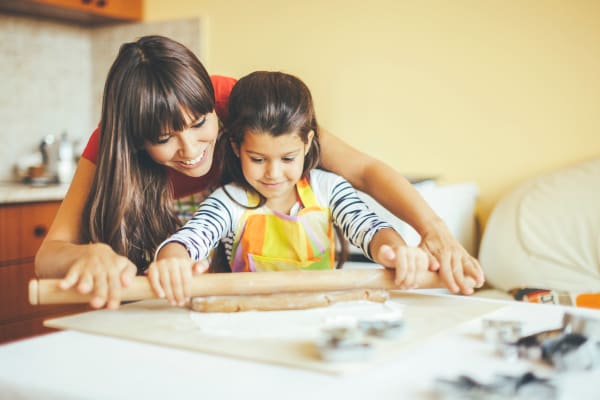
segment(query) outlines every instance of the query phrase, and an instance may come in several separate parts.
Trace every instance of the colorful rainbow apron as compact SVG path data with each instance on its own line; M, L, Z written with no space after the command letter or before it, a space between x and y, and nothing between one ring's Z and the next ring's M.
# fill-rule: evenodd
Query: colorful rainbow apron
M299 211L297 216L292 216L273 211L265 207L255 210L246 210L239 222L234 240L230 265L232 272L280 271L299 270L321 270L334 268L335 244L334 233L330 210L319 205L307 180L303 179L297 183L296 188L301 202L304 208ZM249 204L258 204L257 195L248 193Z

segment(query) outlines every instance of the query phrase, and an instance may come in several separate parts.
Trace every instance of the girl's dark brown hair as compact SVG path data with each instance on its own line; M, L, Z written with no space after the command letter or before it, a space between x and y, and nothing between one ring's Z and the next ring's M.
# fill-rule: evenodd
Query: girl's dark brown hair
M314 132L311 146L304 159L303 177L307 177L310 171L318 165L320 154L320 144L318 134L318 128L311 94L307 86L299 79L294 76L279 72L256 71L240 79L233 88L229 100L229 122L221 141L223 160L223 177L224 183L236 182L247 190L256 193L264 204L265 199L245 180L239 160L233 150L232 145L241 146L246 131L261 132L275 136L293 133L297 133L305 144L309 142L309 132Z
M82 243L93 242L107 243L119 254L126 256L138 266L138 271L143 271L147 266L158 244L177 229L179 222L172 206L173 193L168 177L167 168L154 162L143 148L146 142L157 143L160 136L167 132L176 132L185 129L188 121L196 119L214 110L214 92L210 78L202 64L192 52L178 42L162 36L145 36L134 42L123 44L109 72L104 89L100 130L100 140L98 158L93 184L83 211L81 237Z
M254 193L261 199L257 207L262 206L267 200L249 184L244 177L239 159L233 151L234 144L239 148L243 142L246 131L262 132L276 137L285 134L296 133L306 145L309 140L311 130L314 134L309 150L304 158L303 177L308 177L309 173L319 164L320 150L318 127L311 94L307 86L295 76L280 72L258 71L241 78L233 87L229 100L229 123L219 144L220 148L219 154L224 154L222 161L222 169L223 183L237 183L246 190ZM348 255L347 244L336 225L336 230L341 243L341 254L337 267L339 268ZM228 196L234 201L233 196Z

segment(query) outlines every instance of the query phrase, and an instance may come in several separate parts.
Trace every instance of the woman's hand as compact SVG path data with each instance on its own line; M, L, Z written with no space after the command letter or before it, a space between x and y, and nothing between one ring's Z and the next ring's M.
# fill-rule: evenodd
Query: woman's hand
M483 271L478 261L467 252L464 248L452 235L444 223L440 221L422 234L420 246L429 256L429 266L431 271L437 271L440 277L446 286L451 292L456 293L460 292L466 295L472 294L475 288L481 287L485 281Z
M424 251L418 248L404 245L396 246L392 246L385 244L377 248L377 254L374 255L374 259L380 264L388 268L392 268L396 269L395 282L401 289L414 289L418 287L418 283L422 274L428 271L428 256Z
M191 298L191 286L192 276L197 274L204 273L208 268L208 263L205 261L193 261L188 257L167 257L152 262L147 271L147 275L151 286L158 297L167 299L172 306L182 306Z
M83 294L94 293L90 305L94 308L101 308L105 306L110 309L119 308L121 296L121 287L126 287L131 283L137 272L137 268L129 259L114 252L111 247L103 243L87 244L84 253L72 265L65 276L60 282L60 288L64 290L74 288Z

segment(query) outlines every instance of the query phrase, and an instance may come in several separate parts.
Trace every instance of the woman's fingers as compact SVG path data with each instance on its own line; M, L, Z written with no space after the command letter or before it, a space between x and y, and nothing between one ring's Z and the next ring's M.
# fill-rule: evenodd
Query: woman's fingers
M449 291L453 293L458 293L460 289L455 281L452 266L452 255L448 252L444 252L438 259L440 262L440 266L439 273L441 278L446 285Z
M108 295L107 304L107 309L116 309L119 307L121 298L121 290L120 271L116 271L109 271L107 278L107 286L108 290L107 297Z
M108 289L107 276L105 273L97 273L94 277L94 284L93 297L91 301L91 306L94 308L99 308L103 307L106 303L108 293Z
M79 282L80 278L80 270L74 265L75 266L71 267L65 277L61 280L59 284L60 288L64 290L69 289L73 287Z
M128 287L133 281L137 273L137 267L128 259L124 259L126 260L125 267L121 272L120 277L120 281L122 286L124 287Z

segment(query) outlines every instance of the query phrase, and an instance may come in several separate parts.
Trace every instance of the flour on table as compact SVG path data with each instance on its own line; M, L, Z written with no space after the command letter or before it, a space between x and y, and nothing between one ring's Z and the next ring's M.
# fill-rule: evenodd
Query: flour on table
M316 339L319 335L321 329L329 324L349 324L359 319L390 318L402 316L402 305L392 302L379 303L361 300L337 303L327 307L299 310L271 311L251 311L228 313L206 313L190 311L189 316L198 328L200 332L206 335L244 339L264 339L271 338L276 339L307 340Z

